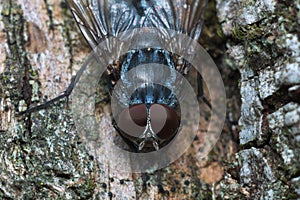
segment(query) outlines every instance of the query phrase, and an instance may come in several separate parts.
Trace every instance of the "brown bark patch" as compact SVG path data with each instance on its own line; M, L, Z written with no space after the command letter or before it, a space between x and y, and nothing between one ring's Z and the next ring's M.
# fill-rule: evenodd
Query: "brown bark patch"
M26 46L27 51L31 52L32 53L40 53L46 50L47 44L46 38L43 31L34 23L32 22L28 22L27 25L28 38L28 42Z
M201 169L201 173L200 178L206 182L208 184L212 184L217 182L221 180L223 176L224 172L223 167L216 162L212 162L208 167L204 168Z

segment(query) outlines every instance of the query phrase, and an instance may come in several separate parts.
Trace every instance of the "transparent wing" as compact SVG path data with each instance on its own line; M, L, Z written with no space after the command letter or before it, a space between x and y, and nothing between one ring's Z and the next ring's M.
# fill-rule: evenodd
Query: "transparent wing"
M141 17L141 26L150 26L161 29L172 29L178 32L187 34L195 40L199 39L204 19L204 15L206 8L207 0L161 0L149 1L143 0L145 1L139 1L142 7L144 7L144 16Z
M139 16L134 6L130 1L118 0L66 0L76 21L81 31L88 42L92 48L96 47L100 42L107 38L111 36L117 36L121 32L137 27L139 20Z
M91 46L93 48L105 38L112 36L116 36L120 33L130 29L144 27L153 27L158 28L163 32L172 29L178 32L187 34L194 39L198 40L200 35L203 22L203 16L206 8L207 0L128 0L67 0L70 8L76 20L81 31L88 42Z

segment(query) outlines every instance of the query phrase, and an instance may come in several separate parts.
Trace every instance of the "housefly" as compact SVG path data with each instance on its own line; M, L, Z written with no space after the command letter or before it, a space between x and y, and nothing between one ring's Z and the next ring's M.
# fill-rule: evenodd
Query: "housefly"
M108 38L117 37L124 32L144 28L158 28L160 33L168 34L171 30L177 33L186 34L194 41L198 41L202 29L204 13L207 5L207 0L67 0L67 2L80 30L92 49L96 48L100 43ZM172 141L179 129L181 124L180 101L173 91L161 84L150 83L136 88L128 97L127 107L119 109L119 112L112 118L112 123L115 128L124 141L137 152L148 152L159 150ZM145 42L149 43L149 48L132 49L123 55L111 65L107 66L107 74L110 80L110 91L113 91L120 80L126 85L130 85L133 79L126 78L125 74L134 69L140 74L146 71L139 66L150 63L167 66L171 70L176 70L179 74L186 75L192 66L180 56L160 47L152 47L156 39L151 39ZM79 71L76 77L64 94L38 107L38 109L45 107L49 104L61 98L67 97L71 92L82 71ZM200 96L202 95L201 76L198 76L198 92ZM160 72L153 70L154 76L161 76ZM170 78L167 84L172 85L174 80ZM131 124L136 124L140 128L132 128ZM128 37L129 41L137 39Z

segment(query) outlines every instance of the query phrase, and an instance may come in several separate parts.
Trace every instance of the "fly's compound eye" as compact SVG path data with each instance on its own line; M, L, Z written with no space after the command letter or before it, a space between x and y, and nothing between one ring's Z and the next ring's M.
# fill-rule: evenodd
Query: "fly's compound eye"
M176 133L179 126L179 119L175 111L167 106L165 105L159 104L155 104L150 107L150 121L152 129L160 139L167 140L173 138L173 137Z
M125 137L139 137L144 131L147 124L147 110L146 105L142 104L137 104L139 105L133 105L128 108L125 109L119 114L117 123L118 127L122 130L120 130Z
M117 126L117 130L126 141L134 144L140 151L144 147L153 147L157 150L166 144L170 142L172 138L176 135L179 125L179 118L174 110L170 108L166 105L160 104L152 104L149 108L144 104L137 104L125 109L118 115Z

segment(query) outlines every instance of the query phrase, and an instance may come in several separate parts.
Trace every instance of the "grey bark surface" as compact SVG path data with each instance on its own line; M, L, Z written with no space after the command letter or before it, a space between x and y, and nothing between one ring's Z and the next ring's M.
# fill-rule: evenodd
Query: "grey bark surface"
M300 78L300 68L299 63L300 59L299 26L299 1L291 1L287 2L271 0L265 1L217 1L218 16L221 23L224 34L235 39L228 43L229 48L227 52L233 60L241 75L239 84L242 103L239 124L240 128L239 137L240 150L236 155L238 161L239 173L238 183L246 197L252 199L296 199L300 197L299 156L299 146L300 122L299 118L300 100L299 90Z
M25 116L18 115L19 112L52 98L64 91L90 51L79 31L64 1L46 0L0 0L0 101L1 116L0 125L0 199L7 199L296 199L300 197L300 151L299 147L300 133L300 84L299 15L300 1L285 2L272 0L240 1L226 0L218 0L209 4L201 42L212 56L219 67L226 87L228 112L225 126L219 141L206 158L201 160L197 157L199 137L181 158L169 166L157 172L150 172L146 175L114 172L110 168L107 155L96 158L91 155L76 130L70 108L65 101L59 102L47 109ZM104 138L111 134L112 129L108 105L104 103L99 106L99 116ZM102 148L108 148L103 141Z

